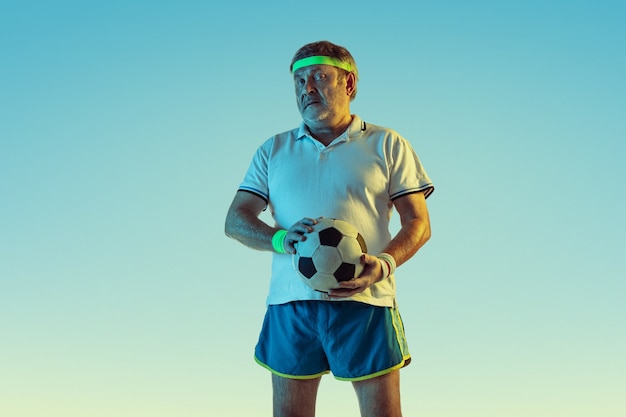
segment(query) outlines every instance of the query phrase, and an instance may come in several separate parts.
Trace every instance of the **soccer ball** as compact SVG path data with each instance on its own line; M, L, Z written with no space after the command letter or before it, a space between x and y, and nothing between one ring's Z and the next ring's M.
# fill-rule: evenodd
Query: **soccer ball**
M338 282L350 280L360 275L363 269L360 259L362 254L367 252L367 247L363 238L356 228L347 222L342 220L330 218L320 218L311 232L306 234L306 240L296 243L296 252L293 256L293 266L306 284L315 290L325 292L338 286Z

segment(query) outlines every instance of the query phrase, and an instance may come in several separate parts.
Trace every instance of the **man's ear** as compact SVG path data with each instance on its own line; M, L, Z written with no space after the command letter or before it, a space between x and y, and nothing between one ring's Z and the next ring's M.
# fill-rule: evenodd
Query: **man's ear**
M356 78L354 73L351 72L347 74L346 79L346 91L348 96L351 96L354 91L356 88Z

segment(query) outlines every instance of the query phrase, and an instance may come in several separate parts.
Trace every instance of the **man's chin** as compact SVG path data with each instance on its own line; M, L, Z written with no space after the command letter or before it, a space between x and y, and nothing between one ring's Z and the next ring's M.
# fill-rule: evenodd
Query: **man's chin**
M302 118L306 124L317 124L324 123L324 121L328 116L328 112L323 110L319 110L311 107L313 106L308 106L301 114Z

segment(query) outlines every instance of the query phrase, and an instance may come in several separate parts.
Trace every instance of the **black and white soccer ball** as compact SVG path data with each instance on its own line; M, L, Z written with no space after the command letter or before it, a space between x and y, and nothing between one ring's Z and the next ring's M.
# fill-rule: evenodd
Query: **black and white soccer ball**
M363 253L367 253L367 246L362 236L356 228L346 221L330 218L320 218L311 232L305 234L306 240L296 243L296 252L293 256L293 266L307 285L318 291L326 292L337 287L340 281L348 281L360 275L363 269L360 259Z

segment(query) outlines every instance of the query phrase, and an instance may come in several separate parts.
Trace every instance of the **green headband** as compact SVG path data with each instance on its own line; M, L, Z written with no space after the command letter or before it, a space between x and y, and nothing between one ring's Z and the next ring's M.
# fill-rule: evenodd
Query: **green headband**
M295 71L303 67L320 64L329 65L343 69L349 72L353 71L352 67L349 63L343 62L336 58L325 56L313 56L301 59L293 63L292 68L292 73L295 73Z

